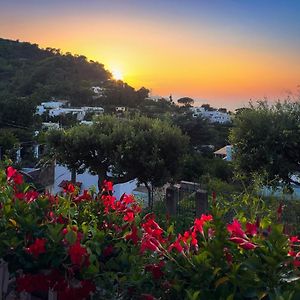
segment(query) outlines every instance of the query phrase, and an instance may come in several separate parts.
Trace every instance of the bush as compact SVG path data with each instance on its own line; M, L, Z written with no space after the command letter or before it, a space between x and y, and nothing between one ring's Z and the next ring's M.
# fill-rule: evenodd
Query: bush
M226 225L223 220L222 210L213 202L211 213L194 220L191 227L181 234L175 234L173 226L162 228L156 221L152 213L141 216L141 208L131 196L123 195L119 201L112 196L112 184L104 181L102 191L99 195L85 190L81 196L73 185L66 186L62 196L54 196L48 193L39 194L24 182L22 176L14 169L10 167L0 175L0 199L1 203L0 236L0 257L8 263L11 277L16 277L15 290L19 292L25 291L46 300L49 289L58 293L58 299L89 299L93 293L95 299L300 299L299 270L300 264L299 251L300 241L297 236L290 237L285 234L281 224L272 223L269 218L263 218L250 222L244 217Z

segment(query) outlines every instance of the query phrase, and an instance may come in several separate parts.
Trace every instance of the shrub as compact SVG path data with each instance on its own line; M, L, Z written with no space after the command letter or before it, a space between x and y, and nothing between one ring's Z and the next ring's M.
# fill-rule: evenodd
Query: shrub
M269 218L258 218L249 222L244 216L227 224L223 221L222 210L213 202L211 213L195 219L189 229L180 234L175 234L173 226L164 229L157 223L153 212L141 217L141 208L132 196L123 195L119 201L112 196L113 185L109 182L104 182L102 191L98 194L85 190L81 196L73 185L66 186L63 195L39 194L24 182L22 176L14 169L10 167L0 175L0 257L8 263L10 274L16 277L15 288L17 292L25 291L46 299L49 289L58 293L58 299L87 299L93 294L95 299L299 299L300 293L299 277L300 257L300 241L297 236L286 236L281 224L272 223ZM282 212L280 208L278 212L280 219Z

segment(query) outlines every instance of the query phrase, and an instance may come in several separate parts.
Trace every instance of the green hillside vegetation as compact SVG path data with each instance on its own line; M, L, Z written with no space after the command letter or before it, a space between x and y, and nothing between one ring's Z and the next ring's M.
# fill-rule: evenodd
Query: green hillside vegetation
M127 84L120 81L112 80L112 76L110 72L104 68L103 64L89 60L85 56L68 53L62 53L59 49L51 48L42 49L36 44L31 44L27 42L22 42L3 39L0 39L0 100L2 101L8 97L26 97L28 102L36 104L53 98L69 100L72 106L93 105L98 105L104 102L117 105L135 106L148 95L148 89L143 89L136 91ZM91 86L97 86L104 87L106 90L104 97L95 99L91 90Z

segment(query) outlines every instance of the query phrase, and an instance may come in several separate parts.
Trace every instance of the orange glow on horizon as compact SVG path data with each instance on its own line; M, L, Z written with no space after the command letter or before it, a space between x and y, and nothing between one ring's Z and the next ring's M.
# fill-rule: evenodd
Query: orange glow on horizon
M121 16L99 20L92 18L77 23L79 17L57 18L55 23L51 20L44 20L41 26L36 26L35 19L23 26L22 31L17 27L6 26L1 31L8 32L4 37L37 43L42 47L59 47L62 51L85 55L90 59L103 63L108 70L112 72L115 79L125 81L137 89L143 86L151 89L153 94L164 96L171 95L188 96L209 101L223 102L229 106L234 105L234 101L266 96L282 97L284 91L288 89L293 90L299 85L300 69L294 67L295 61L299 62L297 55L289 55L280 49L274 49L271 55L267 48L259 48L255 46L242 48L235 45L212 39L215 33L211 30L201 31L196 35L188 34L177 26L171 31L167 24L165 25L139 21L138 26L134 21Z

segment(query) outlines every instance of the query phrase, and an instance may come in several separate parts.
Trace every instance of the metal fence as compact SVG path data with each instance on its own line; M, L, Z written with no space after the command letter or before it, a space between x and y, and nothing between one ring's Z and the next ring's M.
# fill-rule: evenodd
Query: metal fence
M207 192L204 190L202 190L200 185L192 182L183 181L178 184L169 187L166 191L166 208L169 215L181 217L190 217L194 218L199 216L203 213L206 213L208 209L208 201Z

